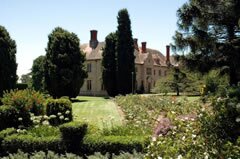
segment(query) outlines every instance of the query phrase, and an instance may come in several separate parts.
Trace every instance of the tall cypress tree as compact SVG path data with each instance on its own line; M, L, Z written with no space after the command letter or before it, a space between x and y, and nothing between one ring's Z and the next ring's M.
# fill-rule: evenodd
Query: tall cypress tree
M46 51L46 60L44 69L45 71L45 79L46 87L49 93L54 97L59 97L63 96L76 97L79 93L81 87L87 75L86 71L84 69L84 64L85 58L79 47L80 45L79 39L76 34L67 31L57 26L49 36L48 45Z
M119 93L117 92L116 77L116 41L117 43L116 33L110 33L105 39L105 47L103 50L103 55L102 53L103 58L102 61L102 65L103 69L102 76L103 83L107 92L109 96L115 96Z
M135 71L135 67L134 58L135 60L134 51L134 44L132 36L131 23L127 9L123 9L118 12L118 16L117 18L118 22L117 33L116 31L117 37L117 43L116 47L117 55L117 83L118 93L124 95L132 92L134 88L132 87L135 86L135 75L136 77Z
M14 40L12 40L9 34L6 29L2 26L0 26L0 98L3 94L3 91L12 89L15 85L17 80L16 69L17 71L16 54L16 44Z
M44 76L45 72L44 71L44 64L45 66L46 57L44 56L40 56L36 58L33 62L32 69L31 68L32 74L32 86L35 90L40 91L45 91L45 80Z

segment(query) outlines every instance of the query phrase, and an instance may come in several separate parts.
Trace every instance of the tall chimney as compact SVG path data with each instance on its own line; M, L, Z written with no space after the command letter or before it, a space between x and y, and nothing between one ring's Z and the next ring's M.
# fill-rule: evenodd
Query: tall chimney
M138 39L136 38L132 39L134 40L134 48L138 51L139 51L138 44Z
M146 46L146 42L142 42L142 53L146 53L147 51Z
M91 48L95 49L96 48L98 44L97 35L97 30L90 30L90 40L89 44Z
M170 64L170 46L168 44L166 47L166 64Z

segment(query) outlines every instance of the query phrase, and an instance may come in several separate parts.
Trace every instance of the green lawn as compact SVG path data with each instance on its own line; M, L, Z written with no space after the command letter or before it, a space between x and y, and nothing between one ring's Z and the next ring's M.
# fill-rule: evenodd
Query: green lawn
M118 109L115 103L109 99L106 99L102 97L95 97L81 96L77 98L79 101L73 103L73 112L74 120L77 121L85 121L89 123L97 126L101 128L106 127L110 127L114 125L121 125L123 120L123 118L120 114Z

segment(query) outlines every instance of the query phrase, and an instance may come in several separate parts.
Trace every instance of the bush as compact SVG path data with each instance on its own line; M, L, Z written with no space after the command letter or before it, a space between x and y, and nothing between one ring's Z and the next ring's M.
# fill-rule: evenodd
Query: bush
M69 122L71 123L67 123L60 126L60 130L62 135L62 139L67 148L67 151L77 153L79 153L81 144L82 144L83 137L84 137L87 131L87 124L85 123L73 122Z
M3 140L4 140L4 138L15 133L16 133L16 129L12 128L7 128L7 129L0 131L0 155L3 155L4 153L4 152L1 145Z
M17 83L15 87L17 90L23 90L28 88L28 84L24 83Z
M94 154L94 152L100 152L103 154L109 153L112 154L120 154L120 152L132 152L135 150L138 152L143 152L143 151L147 144L147 141L145 137L141 136L106 136L92 135L88 135L84 138L84 142L82 146L82 151L87 154Z
M50 118L49 122L53 125L59 125L67 122L72 121L72 106L71 101L65 98L61 98L59 99L48 99L47 101L46 108L46 112L47 114Z
M0 106L0 130L2 130L6 128L13 127L17 127L19 123L18 120L18 113L16 109L14 107L10 106L7 106L3 105L5 106Z
M45 110L44 105L45 98L43 94L40 93L33 90L27 89L23 90L13 90L9 92L4 93L2 100L3 104L10 106L15 107L18 112L19 116L20 119L21 117L21 124L25 126L29 126L32 125L32 121L30 119L30 112L36 115L43 115Z
M5 138L2 142L2 147L5 152L12 153L16 153L19 149L25 152L45 151L46 153L49 149L50 150L57 152L63 152L64 150L64 146L61 141L60 134L57 128L42 126L44 127L34 128L24 133L13 134L13 135L5 137Z

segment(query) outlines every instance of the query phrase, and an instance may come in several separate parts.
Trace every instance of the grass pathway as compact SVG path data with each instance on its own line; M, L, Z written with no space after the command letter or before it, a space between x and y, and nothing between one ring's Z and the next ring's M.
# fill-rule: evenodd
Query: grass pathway
M109 127L118 125L122 125L123 118L119 113L117 105L112 101L110 99L106 99L102 97L94 97L80 96L76 99L78 99L78 101L73 103L73 116L75 117L74 121L85 121L89 123L90 124L98 126L100 128Z

